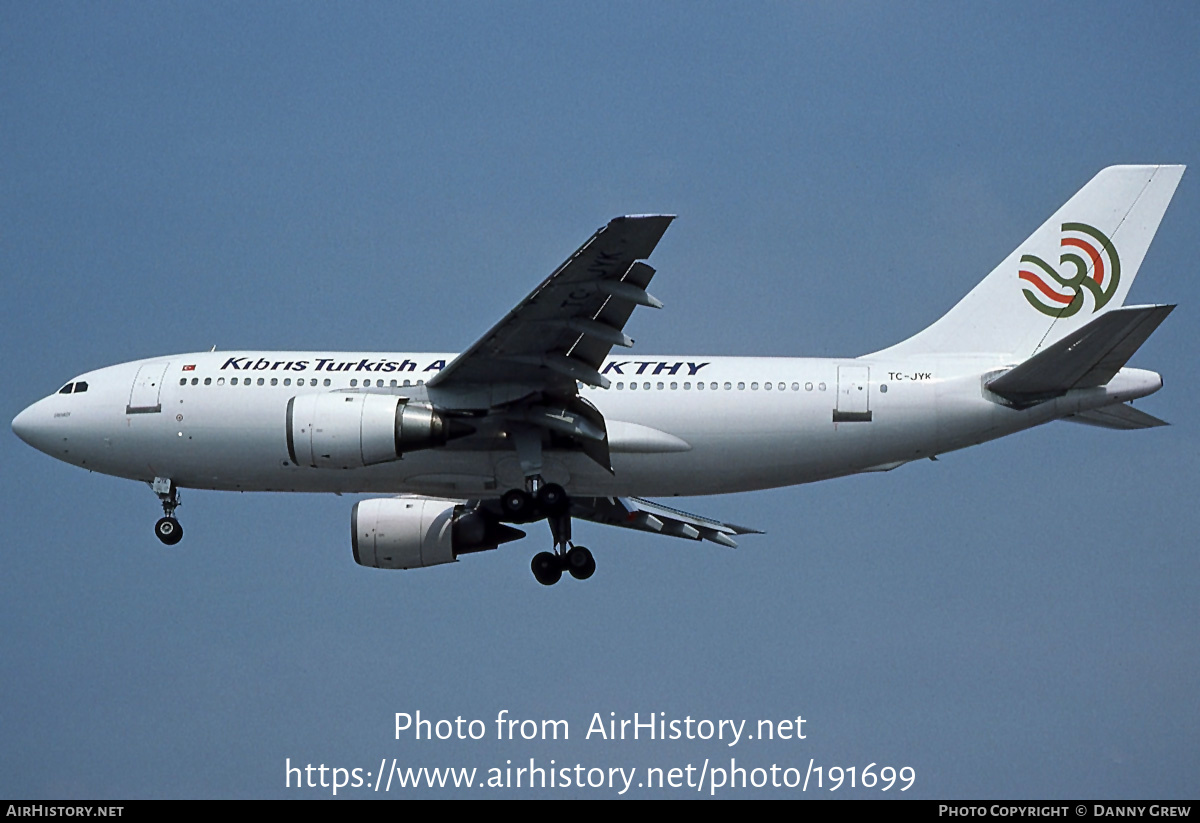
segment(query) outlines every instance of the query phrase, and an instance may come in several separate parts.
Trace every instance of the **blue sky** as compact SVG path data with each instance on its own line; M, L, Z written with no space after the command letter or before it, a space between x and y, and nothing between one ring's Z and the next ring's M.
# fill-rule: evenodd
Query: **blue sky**
M1194 4L455 4L6 4L0 7L0 216L3 220L5 413L10 417L85 369L164 353L207 349L458 350L470 344L607 219L622 212L679 214L652 259L664 312L637 312L628 327L641 353L841 356L877 350L934 321L1098 170L1114 163L1196 163L1200 17ZM376 769L382 757L422 766L493 766L519 762L670 767L734 756L743 765L913 766L917 797L1195 797L1200 763L1197 458L1195 229L1200 208L1195 168L1185 175L1129 299L1181 304L1132 362L1164 374L1165 390L1138 405L1173 426L1124 434L1061 423L883 475L681 503L686 508L767 530L735 551L577 525L601 566L590 582L537 587L527 565L547 533L448 567L392 575L355 566L347 537L351 497L185 493L185 542L167 550L150 533L159 508L149 489L54 462L8 434L0 438L5 544L0 588L0 795L54 798L325 796L284 787L284 761ZM716 743L583 740L594 712L720 719L806 717L805 741ZM568 719L570 742L395 741L393 714L491 720L504 708L514 717ZM588 788L549 796L611 796Z

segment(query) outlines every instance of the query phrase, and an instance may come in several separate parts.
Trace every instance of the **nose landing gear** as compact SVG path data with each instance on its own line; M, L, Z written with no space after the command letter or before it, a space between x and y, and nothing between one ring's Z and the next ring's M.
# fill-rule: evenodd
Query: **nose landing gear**
M156 522L154 531L159 540L166 545L172 546L177 544L183 538L183 531L182 527L174 515L177 508L181 504L178 490L174 483L168 478L156 478L151 485L153 490L162 502L164 516Z

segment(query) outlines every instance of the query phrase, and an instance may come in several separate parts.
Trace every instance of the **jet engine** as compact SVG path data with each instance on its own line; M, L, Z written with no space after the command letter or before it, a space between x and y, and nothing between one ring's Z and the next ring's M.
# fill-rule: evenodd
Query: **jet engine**
M404 453L444 445L447 441L473 433L476 429L461 421L447 417L428 405L409 402L407 398L381 394L329 392L293 397L288 402L286 416L286 433L288 452L294 465L318 468L358 468L399 459Z
M354 560L360 565L388 569L411 569L453 562L462 554L495 549L499 544L525 537L524 532L500 523L484 511L448 501L419 497L400 497L363 500L353 506L351 519Z

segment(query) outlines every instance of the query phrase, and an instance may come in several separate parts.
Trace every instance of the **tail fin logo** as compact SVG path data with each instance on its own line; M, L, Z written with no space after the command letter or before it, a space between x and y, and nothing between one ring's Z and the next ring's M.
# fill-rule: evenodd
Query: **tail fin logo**
M1074 267L1074 273L1064 277L1050 265L1035 255L1022 255L1019 274L1025 298L1038 311L1053 317L1069 317L1079 312L1085 302L1085 294L1092 295L1093 313L1103 309L1117 291L1120 279L1120 260L1116 250L1109 238L1094 227L1081 223L1062 223L1062 233L1060 263L1063 267Z

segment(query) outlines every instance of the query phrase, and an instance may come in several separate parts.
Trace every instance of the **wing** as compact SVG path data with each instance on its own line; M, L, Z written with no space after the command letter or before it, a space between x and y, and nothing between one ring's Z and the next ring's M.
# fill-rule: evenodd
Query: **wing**
M430 389L472 388L481 384L517 386L559 397L575 397L577 390L576 381L606 387L609 381L598 372L613 345L631 346L632 342L622 330L637 304L659 308L662 304L645 291L655 269L639 261L649 256L674 218L668 215L638 215L615 218L602 228L505 317L429 382Z
M714 520L685 512L639 498L572 498L571 516L593 522L696 540L705 540L736 549L737 544L729 535L752 534L762 534L760 530Z

